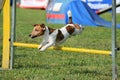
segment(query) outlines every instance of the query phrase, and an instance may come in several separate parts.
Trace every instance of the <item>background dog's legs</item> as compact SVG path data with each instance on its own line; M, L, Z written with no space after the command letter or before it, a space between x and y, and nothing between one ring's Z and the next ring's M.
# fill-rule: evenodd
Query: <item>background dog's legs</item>
M73 23L72 20L72 14L70 10L67 12L67 14L69 18L69 22L67 23L71 24Z

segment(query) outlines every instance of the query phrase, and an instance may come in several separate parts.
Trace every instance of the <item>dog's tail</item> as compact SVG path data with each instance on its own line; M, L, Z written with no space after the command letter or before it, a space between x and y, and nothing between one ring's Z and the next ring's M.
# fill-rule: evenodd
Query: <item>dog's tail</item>
M70 10L67 12L67 14L69 18L69 22L67 23L72 24L73 24L72 19L72 14Z

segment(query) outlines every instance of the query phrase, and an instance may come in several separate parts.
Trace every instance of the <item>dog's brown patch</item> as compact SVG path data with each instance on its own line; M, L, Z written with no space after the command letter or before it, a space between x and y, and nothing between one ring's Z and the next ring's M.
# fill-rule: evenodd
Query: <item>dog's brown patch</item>
M56 38L56 42L58 42L64 39L64 36L60 30L58 30L58 33Z
M50 34L55 31L55 29L48 27L49 33Z
M70 35L74 32L75 28L74 27L69 25L69 26L66 27L67 30Z

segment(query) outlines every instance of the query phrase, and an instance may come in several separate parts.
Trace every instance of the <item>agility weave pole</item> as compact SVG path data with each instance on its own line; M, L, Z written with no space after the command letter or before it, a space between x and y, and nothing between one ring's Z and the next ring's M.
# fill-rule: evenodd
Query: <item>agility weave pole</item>
M50 50L60 50L74 52L81 52L95 54L101 54L110 55L111 53L111 51L99 50L90 49L80 48L64 47L51 47L47 49ZM14 42L13 44L14 46L23 47L34 48L38 48L39 45L35 44L30 44L22 43Z

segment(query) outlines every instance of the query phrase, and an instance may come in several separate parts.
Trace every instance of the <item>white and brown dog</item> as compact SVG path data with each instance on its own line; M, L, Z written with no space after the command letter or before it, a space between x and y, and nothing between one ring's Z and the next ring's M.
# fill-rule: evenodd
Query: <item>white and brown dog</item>
M43 24L35 24L32 32L29 36L32 38L38 37L41 36L43 37L43 42L39 45L38 49L41 51L43 51L50 47L51 46L57 46L61 44L62 43L71 36L74 35L79 34L83 29L83 27L81 25L75 24L72 23L72 16L71 11L68 11L69 22L70 23L60 29L54 29L47 26Z
M44 25L45 24L35 24L32 32L29 36L32 38L39 37L40 35L43 39L43 42L39 45L38 49L41 51L43 51L50 47L51 46L57 46L62 43L71 36L74 35L79 34L83 29L81 25L75 24L68 24L60 29L53 29L49 27Z

